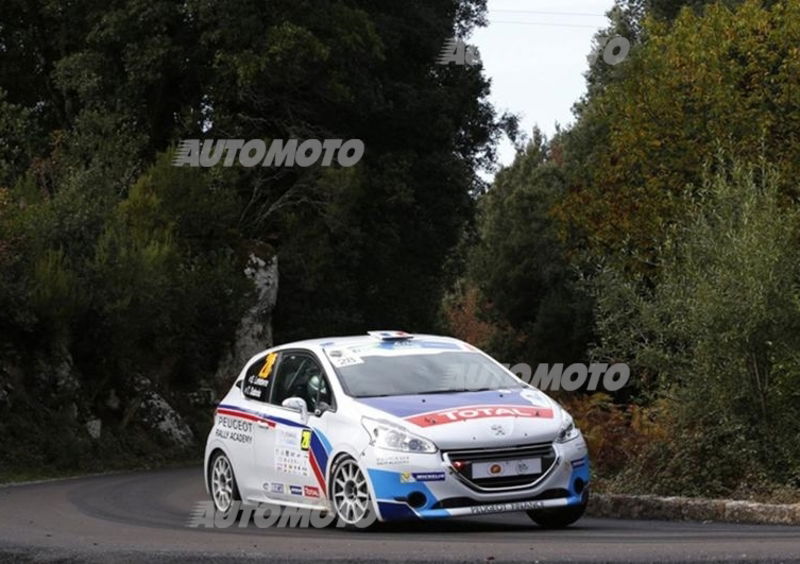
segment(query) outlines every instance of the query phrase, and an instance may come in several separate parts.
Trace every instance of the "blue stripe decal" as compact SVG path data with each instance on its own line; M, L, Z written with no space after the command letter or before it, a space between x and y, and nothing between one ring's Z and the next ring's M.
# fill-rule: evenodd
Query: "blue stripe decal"
M463 350L461 346L457 343L430 341L423 341L412 339L400 339L396 340L391 340L383 341L378 344L374 345L375 348L395 350L396 349L401 349L401 350L417 348L451 350Z
M464 392L445 394L412 395L368 398L361 398L357 401L399 417L407 417L428 412L478 405L484 406L499 405L512 405L529 406L533 405L531 401L521 396L520 391L502 392L495 390L479 392Z
M590 480L589 463L589 459L587 455L582 461L583 463L576 467L575 465L575 461L573 461L573 468L569 482L569 492L568 505L580 504L582 500L582 494L577 493L574 489L574 483L577 478L581 478L584 482L585 485L588 485Z
M424 482L413 481L408 483L401 482L401 473L399 472L376 469L368 469L369 477L378 502L385 501L392 502L396 502L395 497L404 497L415 491L425 494L426 498L426 504L418 509L428 509L438 501L437 497L433 494Z
M420 518L406 503L378 501L378 505L381 516L385 521L397 521L416 520Z
M312 430L314 431L311 437L311 442L310 447L316 459L323 476L325 475L327 471L328 455L320 438L321 433L316 430Z
M280 417L269 415L267 417L271 420L279 424L282 424L293 427L307 428L307 425L287 419Z
M327 437L323 433L317 429L315 429L315 434L319 439L326 453L326 454L330 454L333 449L331 444Z

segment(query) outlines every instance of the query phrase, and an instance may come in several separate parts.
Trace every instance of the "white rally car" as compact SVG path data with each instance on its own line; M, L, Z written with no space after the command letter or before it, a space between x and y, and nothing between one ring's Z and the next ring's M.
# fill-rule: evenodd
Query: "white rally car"
M205 453L206 486L218 511L228 512L236 500L251 504L268 503L334 512L340 521L355 528L370 520L428 519L525 510L534 521L545 527L565 527L581 517L588 501L589 467L586 444L569 414L545 394L521 381L498 362L472 346L457 339L392 331L376 331L364 336L310 340L278 346L258 354L248 362L216 410L215 424L209 435Z

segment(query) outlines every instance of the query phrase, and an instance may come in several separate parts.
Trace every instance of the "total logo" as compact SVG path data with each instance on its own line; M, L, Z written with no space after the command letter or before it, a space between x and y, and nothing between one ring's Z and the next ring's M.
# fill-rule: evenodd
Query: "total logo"
M551 408L532 406L470 406L462 408L443 410L421 414L406 418L410 422L422 427L445 424L474 419L496 417L553 418L553 412Z

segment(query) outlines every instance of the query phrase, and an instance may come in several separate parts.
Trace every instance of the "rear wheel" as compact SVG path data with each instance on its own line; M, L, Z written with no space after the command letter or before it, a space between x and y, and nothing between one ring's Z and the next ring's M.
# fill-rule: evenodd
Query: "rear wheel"
M527 511L528 516L541 527L548 529L559 529L567 527L580 519L583 515L586 509L588 501L588 493L585 493L580 504L570 506Z
M366 478L355 460L348 457L338 462L332 473L332 479L330 485L330 492L332 504L337 517L346 528L353 529L365 529L371 526L376 521Z
M217 452L213 457L210 465L211 469L209 478L211 495L216 510L221 513L226 514L231 511L235 503L241 500L232 465L226 455L221 452Z

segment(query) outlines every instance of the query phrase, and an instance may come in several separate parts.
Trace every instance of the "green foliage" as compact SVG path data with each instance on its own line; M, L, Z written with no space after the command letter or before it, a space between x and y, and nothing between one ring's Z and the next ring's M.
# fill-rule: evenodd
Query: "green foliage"
M103 401L111 387L120 394L124 411L135 394L130 381L146 374L165 395L210 380L246 306L252 288L242 272L245 258L255 250L279 255L281 291L275 325L276 341L393 326L414 330L433 330L446 277L441 268L474 210L470 196L483 188L476 171L493 163L493 143L504 126L513 130L513 118L497 116L487 100L489 83L479 68L445 68L434 64L441 47L456 30L462 37L484 19L485 0L448 0L407 6L394 3L276 0L266 9L262 0L246 0L230 5L198 0L177 3L166 0L88 1L76 6L62 0L8 0L0 15L0 296L1 364L8 350L36 359L67 350L83 388L69 427L77 434L71 453L87 449L81 421L98 414L126 439L138 429L126 427L130 416L108 410ZM353 169L243 167L191 170L170 166L171 147L183 138L362 139L368 151ZM51 396L43 383L19 378L15 394L54 411L69 398ZM32 459L51 449L41 441Z
M746 158L763 153L780 171L786 190L795 190L790 181L798 175L800 122L798 116L800 66L800 3L780 1L769 9L756 0L751 0L730 8L721 3L709 4L701 14L685 9L671 24L650 18L644 25L646 40L633 50L626 61L614 68L620 73L582 107L580 123L563 137L570 195L558 208L571 245L603 253L653 253L670 221L684 213L678 205L685 200L672 198L690 184L698 184L704 163L712 159L720 145L733 156Z
M510 362L526 362L534 365L540 362L577 362L585 358L585 344L590 339L591 303L575 284L577 276L570 266L549 209L564 195L564 179L561 169L548 157L546 141L537 133L524 152L520 153L511 166L500 171L491 190L481 198L477 228L478 241L470 253L467 268L469 282L479 288L489 304L485 313L492 322L503 330L495 335L489 347L496 354Z
M32 137L28 129L31 123L30 116L30 111L18 105L7 102L7 92L0 87L0 187L8 187L13 179L22 172L27 164L25 160L26 149L30 149Z
M763 468L776 483L800 478L800 449L794 439L800 431L800 382L797 369L800 338L798 219L794 201L789 205L780 195L780 180L773 167L748 168L740 164L727 166L720 161L716 172L707 172L704 183L682 205L691 213L670 229L661 250L656 284L635 273L627 272L609 263L596 278L598 333L603 343L599 354L630 358L637 371L655 375L655 393L670 398L678 415L677 427L685 441L657 445L678 458L663 463L655 480L695 492L707 486L717 493L737 487L747 471ZM727 474L718 472L715 480L701 473L692 478L688 468L704 466L729 469Z
M32 290L32 306L42 320L50 324L56 324L63 325L74 313L80 298L80 292L79 283L75 274L66 263L65 255L62 249L54 250L49 248L34 262L31 282Z
M197 382L198 377L214 370L221 344L227 342L235 329L249 287L241 272L241 262L234 249L238 241L225 230L235 211L235 200L226 196L226 190L213 184L209 176L197 170L171 167L172 154L166 153L134 184L127 199L120 201L96 242L93 255L86 268L93 294L93 309L87 317L93 323L83 329L92 342L108 344L103 361L115 367L115 372L121 379L136 373L157 373L166 358L172 367L170 377L187 382Z

